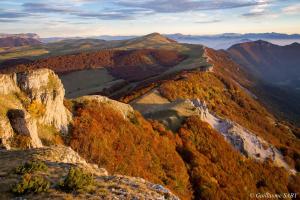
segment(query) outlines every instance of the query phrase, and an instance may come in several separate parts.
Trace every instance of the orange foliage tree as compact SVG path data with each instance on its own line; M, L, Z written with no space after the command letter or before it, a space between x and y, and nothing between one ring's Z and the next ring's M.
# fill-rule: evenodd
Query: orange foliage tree
M210 109L211 110L220 116L224 117L236 122L257 134L258 135L278 148L284 151L285 160L293 167L298 167L300 160L300 140L290 131L296 129L292 126L288 126L283 123L278 122L276 118L271 114L246 90L242 88L230 78L218 74L206 72L193 72L185 75L184 79L165 81L160 87L161 94L172 101L179 98L191 99L198 98L207 102Z
M82 104L75 105L75 111L76 115L74 121L72 135L70 139L70 146L87 160L107 169L111 173L115 173L133 176L139 176L156 183L165 185L174 191L178 195L184 199L190 199L192 194L190 189L189 178L184 162L176 151L176 137L172 134L168 133L163 127L158 128L157 121L153 126L143 118L139 113L135 113L130 119L124 119L123 116L109 105L95 102L90 102Z
M261 163L244 157L238 152L228 143L224 139L221 135L214 130L206 123L201 121L199 117L194 116L187 119L186 122L179 131L180 138L182 139L182 145L178 147L178 150L182 156L188 167L191 180L194 190L196 199L249 199L251 193L259 193L268 192L272 194L287 193L288 191L288 174L284 169L273 166L269 163Z

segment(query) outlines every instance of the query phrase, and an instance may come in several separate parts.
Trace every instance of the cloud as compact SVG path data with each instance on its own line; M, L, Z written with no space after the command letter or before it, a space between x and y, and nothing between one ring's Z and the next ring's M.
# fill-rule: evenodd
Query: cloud
M121 0L116 2L118 3L116 4L128 7L132 7L148 9L155 11L153 12L162 13L176 13L189 11L210 10L228 9L244 7L259 5L261 4L260 1L240 0L216 0L210 1L204 0L206 1L184 0L152 0L140 1L142 0L132 2L131 0Z
M258 0L257 3L258 1L258 5L254 6L253 10L252 8L250 12L253 13L261 13L266 11L270 4L270 0Z
M151 14L151 11L150 11L143 9L115 9L117 10L103 11L99 13L84 12L80 12L74 13L76 16L88 18L93 18L105 20L133 20L139 16Z
M67 7L63 6L51 6L47 4L43 3L24 3L23 6L25 12L34 13L68 13L73 12L75 11Z
M95 0L71 0L74 2L93 2L97 0Z
M285 14L299 14L300 12L300 4L296 4L294 5L288 6L282 9L282 12Z
M47 4L43 3L25 3L24 5L23 3L23 8L24 12L31 13L47 13L66 14L78 17L85 18L95 19L108 20L131 20L135 19L135 17L148 14L152 12L151 11L140 8L131 8L102 10L98 12L93 12L81 9L81 10L77 8L78 9L71 8L70 6L62 5L51 6ZM94 0L76 0L77 2L88 1L96 1Z
M7 11L0 10L0 18L9 18L7 19L16 18L20 18L29 16L31 14L21 12Z
M13 19L4 19L0 18L0 23L11 23L20 21L21 20Z
M200 21L194 22L200 24L204 24L217 23L223 21L219 19L214 19L214 20Z
M27 17L31 15L30 14L21 12L8 11L4 11L0 9L0 23L12 23L20 21L23 17Z
M134 17L130 15L123 13L114 12L108 13L102 13L100 14L96 13L92 13L85 12L81 13L75 14L77 15L75 16L87 18L92 18L106 20L114 20L118 19L125 20L130 20L134 19Z
M68 15L74 17L88 19L113 20L134 20L144 16L157 14L180 13L200 13L197 11L206 10L217 10L238 8L245 7L251 7L249 13L242 14L245 17L251 17L263 15L267 8L270 0L134 0L136 1L130 0L63 0L59 1L55 0L51 0L46 3L39 3L29 2L21 4L21 8L20 13L4 13L7 15L11 14L15 18L19 16L22 17L38 14L41 16L45 16L52 13L60 15L63 19L64 15ZM197 22L195 23L215 23L220 22L217 20ZM99 7L99 11L89 10L90 6ZM86 2L88 5L83 6ZM1 11L0 13L0 19L1 17Z
M257 0L257 5L256 5L247 13L242 14L243 17L251 18L252 17L258 17L270 15L269 10L268 12L269 5L270 7L271 1L269 0Z
M241 15L244 17L249 17L247 18L256 17L263 16L267 13L263 12L248 12L250 13L245 13Z

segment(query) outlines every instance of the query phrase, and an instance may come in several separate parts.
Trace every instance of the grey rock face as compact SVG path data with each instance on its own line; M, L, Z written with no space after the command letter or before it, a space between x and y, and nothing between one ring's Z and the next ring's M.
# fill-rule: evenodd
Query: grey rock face
M38 136L37 124L52 126L65 135L68 131L68 127L72 119L72 115L63 105L65 92L62 83L56 74L52 71L48 69L37 69L39 70L23 72L12 74L0 74L0 133L1 147L8 149L10 148L10 139L16 134L22 134L31 137L32 142L31 147L41 147L42 145ZM33 105L40 105L41 111ZM32 105L31 112L27 109Z
M63 103L64 99L65 91L61 82L57 75L53 71L46 69L40 69L35 71L19 73L17 75L17 84L21 90L28 95L31 100L40 103L45 106L45 112L42 117L38 120L40 124L45 124L52 125L64 133L67 133L69 123L71 119L71 113L65 108Z
M235 122L231 121L227 119L224 119L214 114L209 112L208 108L205 102L203 102L198 99L194 99L192 100L188 100L196 109L202 120L206 122L212 126L216 130L230 143L239 151L245 155L260 161L264 161L268 159L272 160L274 164L278 166L283 167L292 173L295 173L294 169L291 169L288 164L284 161L283 157L279 150L249 130L248 130Z

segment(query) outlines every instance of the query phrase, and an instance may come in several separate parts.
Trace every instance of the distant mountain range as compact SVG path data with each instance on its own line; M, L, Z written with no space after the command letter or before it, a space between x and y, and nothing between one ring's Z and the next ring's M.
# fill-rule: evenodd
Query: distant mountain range
M39 40L32 38L13 37L6 37L4 38L0 38L0 47L5 48L3 47L8 48L24 46L27 46L38 45L42 43Z
M300 34L288 34L276 33L248 33L244 34L234 33L229 33L210 35L186 35L178 33L176 34L164 34L164 36L182 43L197 44L201 44L208 47L216 49L227 49L233 45L241 43L259 40L264 40L274 44L281 45L288 45L292 43L296 42L300 43ZM109 41L124 40L132 39L138 37L137 35L131 35L127 36L121 35L116 36L108 35L103 35L87 37L47 37L43 38L34 33L9 34L0 33L0 39L14 37L12 38L33 39L38 40L43 43L48 43L59 42L65 40L92 39L96 39ZM4 46L0 44L0 48Z
M12 37L27 38L39 39L40 38L38 34L32 33L28 33L12 34L0 33L0 38Z
M223 33L225 34L206 35L193 35L173 34L168 34L167 36L171 38L190 39L202 39L204 38L209 39L214 38L233 39L241 39L246 38L255 39L257 40L262 38L267 39L300 39L300 34L294 34L288 35L290 34L272 33L248 33L244 34L232 33Z
M242 66L246 67L248 72L250 71L261 79L269 83L279 85L284 85L294 87L300 89L300 70L299 66L300 62L300 43L294 43L289 45L283 46L276 45L262 40L259 40L254 42L248 42L234 45L228 49L228 51L233 59Z
M39 36L37 34L33 33L10 34L0 33L0 48L10 48L23 46L27 46L38 45L42 43L40 40Z
M286 45L290 44L294 42L300 42L300 34L293 34L269 33L248 33L244 34L232 33L223 33L225 34L205 35L195 35L173 34L164 34L164 36L177 41L181 43L200 44L204 45L211 48L218 49L226 49L230 47L235 44L246 42L259 40L263 40L279 45ZM92 38L106 40L121 40L130 39L138 37L134 35L128 36L117 36L101 35ZM46 41L50 39L42 39L42 41Z
M245 34L229 33L223 33L225 34L207 35L193 35L171 34L166 36L168 37L175 40L179 42L197 44L202 44L208 47L216 49L226 49L230 47L235 44L259 40L263 40L279 45L286 45L290 44L294 42L300 42L300 34L296 34L288 35L290 34L272 33L249 33Z

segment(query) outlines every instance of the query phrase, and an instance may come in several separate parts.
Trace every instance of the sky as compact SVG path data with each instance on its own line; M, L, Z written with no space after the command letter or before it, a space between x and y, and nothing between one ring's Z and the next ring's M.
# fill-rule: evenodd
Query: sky
M175 33L205 35L208 34L231 33L250 33L275 32L292 34L295 33L300 33L300 0L47 0L0 0L0 33L36 33L43 37L56 37L114 35L141 35L156 32L166 34Z

